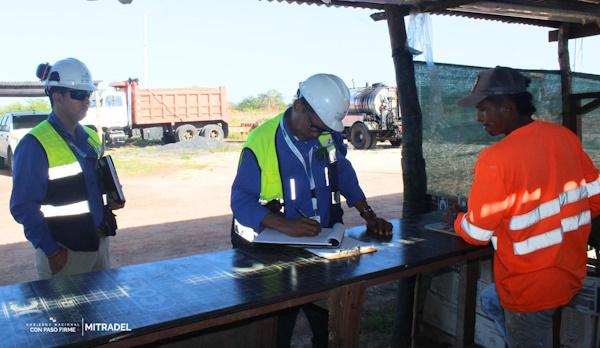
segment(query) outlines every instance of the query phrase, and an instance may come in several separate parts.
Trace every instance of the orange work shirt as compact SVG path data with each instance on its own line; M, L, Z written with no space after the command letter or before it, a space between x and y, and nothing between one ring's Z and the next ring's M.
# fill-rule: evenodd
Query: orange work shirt
M541 121L535 121L515 130L499 142L482 151L476 163L474 179L469 196L467 213L458 215L454 225L456 231L463 239L472 244L485 245L491 241L495 250L494 257L494 278L502 306L509 310L517 312L530 312L554 308L568 303L580 289L586 273L587 244L592 218L600 213L600 186L599 171L585 152L578 138L569 130L561 126Z

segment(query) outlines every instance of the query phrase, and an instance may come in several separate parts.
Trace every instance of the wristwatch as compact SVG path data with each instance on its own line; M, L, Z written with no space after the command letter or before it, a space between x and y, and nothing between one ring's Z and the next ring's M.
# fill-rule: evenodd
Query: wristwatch
M358 212L363 219L368 220L376 218L376 215L372 208L370 206L366 206L366 208Z

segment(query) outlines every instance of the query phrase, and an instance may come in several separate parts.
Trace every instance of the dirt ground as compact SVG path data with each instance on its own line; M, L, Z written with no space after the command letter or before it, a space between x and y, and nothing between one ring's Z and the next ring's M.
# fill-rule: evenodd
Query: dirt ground
M235 151L212 153L206 150L198 150L194 154L198 163L203 163L203 169L173 169L166 166L158 171L142 175L120 175L128 203L124 209L117 211L119 228L117 236L111 239L110 249L113 267L152 261L230 248L229 236L231 217L229 205L230 187L234 177L239 153ZM362 187L375 211L384 218L397 218L401 215L402 177L400 161L400 150L380 145L377 149L368 151L350 150L348 156L356 170ZM33 266L33 248L24 236L22 226L15 222L9 212L9 201L12 183L10 174L5 170L0 171L0 285L35 280L36 276ZM355 210L345 207L345 223L349 226L362 224L362 220Z

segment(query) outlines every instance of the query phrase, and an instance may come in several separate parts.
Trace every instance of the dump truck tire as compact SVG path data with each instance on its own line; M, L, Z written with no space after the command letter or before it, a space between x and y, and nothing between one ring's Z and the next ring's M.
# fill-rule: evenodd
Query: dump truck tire
M185 124L178 127L177 128L175 134L176 132L176 139L178 142L183 141L188 141L193 139L198 136L198 131L195 126L189 124Z
M207 125L202 128L202 135L205 137L210 139L222 141L224 138L224 133L223 129L219 126L215 125Z

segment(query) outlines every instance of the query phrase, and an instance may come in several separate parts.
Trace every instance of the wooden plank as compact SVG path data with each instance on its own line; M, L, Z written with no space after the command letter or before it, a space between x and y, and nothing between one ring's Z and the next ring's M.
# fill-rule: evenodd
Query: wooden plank
M331 292L328 299L329 317L329 345L333 347L359 347L360 317L361 319L363 299L365 288L364 282L358 282L353 284L341 287Z
M121 336L113 338L110 343L101 345L99 347L128 347L147 344L157 342L166 338L184 335L203 330L230 324L243 320L249 319L276 312L283 309L294 307L324 299L328 296L328 292L319 293L265 306L242 311L236 313L185 325L167 328L163 330L158 330L141 336L131 337L126 333Z
M466 347L474 345L475 328L476 308L477 288L478 268L479 262L474 260L465 262L460 266L459 281L459 287L457 311L456 340L455 347Z

